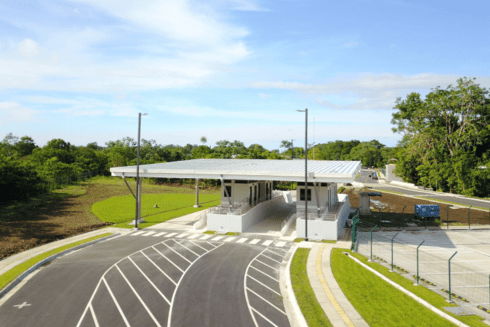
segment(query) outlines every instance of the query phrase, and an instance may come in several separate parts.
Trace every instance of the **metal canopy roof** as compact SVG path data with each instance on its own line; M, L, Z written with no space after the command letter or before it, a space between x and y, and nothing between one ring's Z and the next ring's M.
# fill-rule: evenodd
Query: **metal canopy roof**
M144 165L140 165L140 177L157 178L170 178L213 179L246 180L285 181L291 181L300 182L304 181L305 173L305 165L304 160L278 160L256 159L195 159L190 160ZM347 182L353 182L356 176L361 171L361 161L332 161L308 160L308 181L347 183ZM112 176L136 177L136 166L127 166L125 167L115 167L110 169Z

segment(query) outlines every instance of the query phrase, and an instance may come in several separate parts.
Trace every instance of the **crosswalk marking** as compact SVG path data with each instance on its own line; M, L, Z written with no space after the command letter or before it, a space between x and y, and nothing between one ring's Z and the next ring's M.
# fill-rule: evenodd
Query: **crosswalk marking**
M189 235L188 233L183 233L181 234L175 237L180 238L181 238L185 237Z
M249 239L247 238L242 238L238 240L237 243L243 243L247 240Z
M213 241L217 241L223 238L225 236L218 236L212 239L210 240Z
M130 234L132 236L140 235L141 234L145 233L145 231L138 231L138 232Z
M235 237L230 237L223 240L225 242L229 242L237 238Z
M270 240L267 240L263 242L262 245L268 246L274 241Z
M149 236L153 234L155 234L155 232L153 231L151 231L147 233L142 235L143 236Z
M194 239L201 236L201 234L194 234L188 237L190 239Z
M179 233L171 233L167 235L165 236L167 237L172 237L178 234Z
M280 241L276 243L275 242L274 246L279 247L285 247L283 246L287 243L286 242Z
M168 232L162 232L158 233L152 236L156 237L161 236L167 233Z
M208 235L210 234L206 235L202 236L204 237L198 238L201 240L205 240L213 236L214 235Z
M249 244L256 244L260 241L262 240L258 239L255 239L251 241L250 240Z

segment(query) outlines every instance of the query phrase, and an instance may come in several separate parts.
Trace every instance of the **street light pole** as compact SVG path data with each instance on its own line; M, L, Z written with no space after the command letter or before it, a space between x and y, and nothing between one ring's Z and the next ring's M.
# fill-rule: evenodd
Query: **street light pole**
M138 122L138 136L137 157L137 162L136 183L136 212L135 225L135 229L139 229L138 224L140 216L140 204L141 206L140 195L141 190L140 187L139 171L140 151L140 145L141 123L141 116L143 115L147 115L146 113L144 114L139 113Z
M307 214L308 202L308 189L307 168L307 161L308 145L307 141L308 131L308 110L307 108L304 110L297 110L295 111L301 112L305 112L305 241L308 241L308 223L307 225L308 218Z

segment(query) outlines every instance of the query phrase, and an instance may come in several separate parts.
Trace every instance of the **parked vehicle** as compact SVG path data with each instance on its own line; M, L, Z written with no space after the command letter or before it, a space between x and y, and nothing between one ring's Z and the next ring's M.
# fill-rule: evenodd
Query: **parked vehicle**
M433 205L421 204L419 205L415 205L414 208L415 215L415 219L422 220L430 220L434 221L436 217L440 217L440 206L438 205Z

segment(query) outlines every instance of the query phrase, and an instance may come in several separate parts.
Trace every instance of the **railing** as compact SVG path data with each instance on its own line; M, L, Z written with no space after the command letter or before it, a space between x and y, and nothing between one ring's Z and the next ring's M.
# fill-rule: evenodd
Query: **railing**
M244 213L250 208L249 203L249 198L246 198L241 201L237 203L234 203L232 207L220 205L212 208L210 208L210 213L219 214L229 214L240 215Z
M281 224L281 236L285 236L284 235L289 228L291 222L297 218L297 213L295 212L291 212L288 216Z
M211 207L213 208L209 208L203 211L195 218L193 226L194 230L199 229L202 224L206 224L207 220L207 214L213 209L217 207Z

